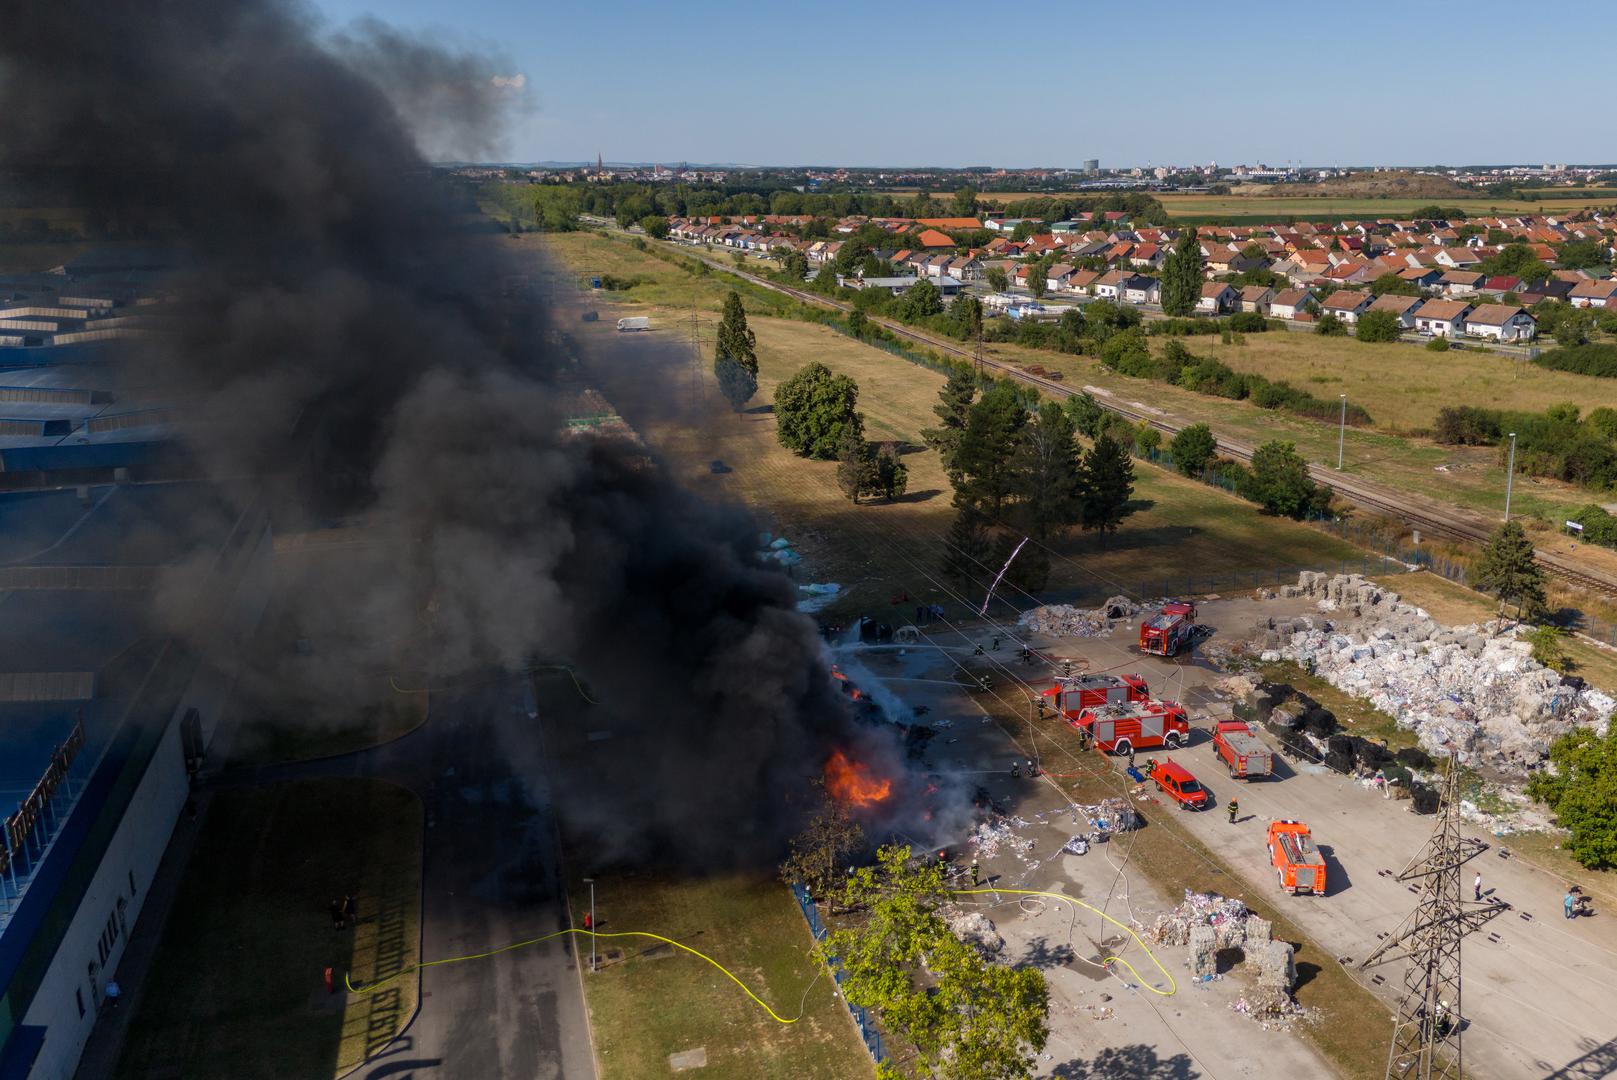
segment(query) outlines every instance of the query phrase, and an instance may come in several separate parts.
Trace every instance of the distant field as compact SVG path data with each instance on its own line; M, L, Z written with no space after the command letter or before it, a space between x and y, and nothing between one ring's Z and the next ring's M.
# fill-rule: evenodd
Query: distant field
M1536 202L1488 196L1470 197L1399 197L1389 198L1317 196L1223 196L1192 194L1156 194L1172 215L1179 218L1233 218L1249 222L1272 221L1293 217L1303 220L1335 220L1358 217L1402 217L1431 204L1457 208L1472 216L1499 213L1523 213L1546 214L1617 204L1617 191L1547 194Z

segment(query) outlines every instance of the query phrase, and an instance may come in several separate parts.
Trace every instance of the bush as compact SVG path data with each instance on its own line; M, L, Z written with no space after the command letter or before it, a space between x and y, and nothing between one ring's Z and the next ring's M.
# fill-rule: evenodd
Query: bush
M1442 335L1436 335L1429 340L1424 347L1428 351L1440 353L1446 353L1450 348L1450 343L1446 337Z
M1359 341L1378 343L1395 342L1399 340L1402 330L1398 316L1389 311L1369 311L1360 317L1357 323L1355 335Z
M1346 336L1348 332L1346 325L1335 315L1328 314L1321 317L1315 325L1315 333L1324 336Z
M1231 315L1228 320L1228 326L1232 331L1243 332L1267 332L1270 328L1270 322L1262 313L1244 311Z
M1578 346L1557 348L1546 351L1535 359L1534 363L1545 368L1601 377L1617 378L1617 344L1584 344Z
M1434 440L1445 445L1491 445L1497 442L1503 433L1501 412L1470 406L1458 406L1439 409L1434 426Z
M1587 727L1559 737L1551 744L1549 756L1553 770L1537 771L1529 781L1527 794L1544 802L1555 814L1558 824L1571 832L1563 848L1587 869L1605 869L1617 865L1617 723L1611 723L1603 737Z

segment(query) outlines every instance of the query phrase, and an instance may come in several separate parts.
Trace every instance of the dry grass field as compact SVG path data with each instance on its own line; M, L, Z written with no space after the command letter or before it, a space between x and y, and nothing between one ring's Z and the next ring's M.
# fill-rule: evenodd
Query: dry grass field
M836 582L850 589L846 603L868 610L903 596L957 605L981 599L955 596L938 574L953 513L950 488L934 453L923 447L919 431L937 422L932 413L944 377L814 324L754 316L760 363L760 391L749 411L737 417L722 404L703 363L708 409L696 423L688 416L667 418L658 381L603 372L603 390L696 493L752 506L769 530L792 540L805 558L798 580ZM1233 495L1138 464L1135 495L1141 506L1116 536L1102 542L1095 535L1076 533L1052 547L1050 594L1098 599L1120 590L1149 594L1187 590L1187 572L1208 585L1216 575L1271 574L1286 566L1337 566L1360 556L1356 549L1315 529L1267 517ZM858 381L869 436L905 443L910 491L895 502L869 502L854 507L835 487L835 462L804 461L778 445L768 404L778 383L815 359ZM703 339L712 342L717 319L703 316ZM721 460L729 471L714 473L712 461ZM610 333L605 315L596 333ZM679 309L669 309L660 317L673 319Z

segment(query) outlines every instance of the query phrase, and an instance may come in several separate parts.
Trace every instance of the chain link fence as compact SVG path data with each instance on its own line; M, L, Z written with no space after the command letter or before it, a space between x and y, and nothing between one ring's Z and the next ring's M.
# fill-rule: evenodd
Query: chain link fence
M845 993L842 997L849 1010L867 1049L875 1062L881 1063L886 1057L881 1036L868 1010L847 1001ZM817 908L808 889L801 883L792 883L791 889L816 941L823 941L829 933L818 914ZM845 973L835 958L831 958L829 964L835 982L840 986L844 981Z

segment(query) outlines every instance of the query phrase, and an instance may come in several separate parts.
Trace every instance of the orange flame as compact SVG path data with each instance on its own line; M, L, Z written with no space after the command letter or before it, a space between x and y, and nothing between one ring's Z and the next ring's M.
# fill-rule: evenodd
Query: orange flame
M849 759L840 749L832 754L825 767L826 788L833 797L853 807L870 807L885 800L891 795L892 783L889 779L873 777L867 766Z

